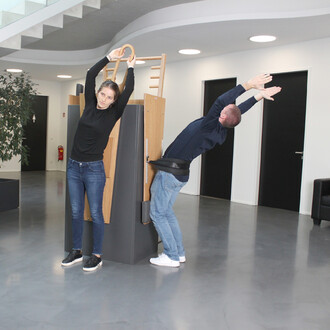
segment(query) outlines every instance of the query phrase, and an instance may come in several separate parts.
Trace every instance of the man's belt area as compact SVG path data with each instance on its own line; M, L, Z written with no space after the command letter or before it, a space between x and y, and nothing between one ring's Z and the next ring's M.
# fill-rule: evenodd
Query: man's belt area
M178 175L182 176L189 175L190 162L185 160L170 158L160 158L160 159L148 162L156 167L156 169L168 172L174 175Z

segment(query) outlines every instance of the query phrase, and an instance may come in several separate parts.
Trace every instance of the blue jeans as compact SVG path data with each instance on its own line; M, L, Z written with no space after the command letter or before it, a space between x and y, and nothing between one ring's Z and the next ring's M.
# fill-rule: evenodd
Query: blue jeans
M82 238L84 222L84 213L85 191L87 192L87 196L89 203L91 215L93 222L93 254L102 254L102 249L104 233L104 222L102 206L103 200L103 194L105 183L105 174L103 161L85 162L80 162L70 159L69 158L67 169L67 174L70 197L72 213L72 215L73 249L82 250Z
M180 190L187 182L182 182L176 179L173 174L162 171L158 171L153 181L151 188L150 216L163 243L164 248L164 252L170 259L178 261L180 256L184 256L185 254L182 239L182 235L179 224L172 207Z

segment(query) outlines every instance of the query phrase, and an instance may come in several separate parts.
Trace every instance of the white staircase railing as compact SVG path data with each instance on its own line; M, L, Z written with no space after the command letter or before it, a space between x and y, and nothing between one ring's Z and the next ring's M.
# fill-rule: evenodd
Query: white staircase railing
M29 15L37 11L60 0L9 0L11 1L5 0L0 0L0 28L12 23Z
M44 26L50 26L58 29L63 28L64 20L64 15L71 16L77 18L83 18L83 6L91 7L97 10L101 8L101 0L0 0L0 58L21 49L22 45L26 46L29 43L44 37L48 29L44 30Z

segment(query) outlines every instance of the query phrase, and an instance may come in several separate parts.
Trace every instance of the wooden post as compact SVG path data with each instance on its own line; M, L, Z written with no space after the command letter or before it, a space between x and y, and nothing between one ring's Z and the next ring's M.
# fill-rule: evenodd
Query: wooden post
M151 95L149 94L145 94L144 101L144 141L145 139L144 158L145 162L144 167L144 180L143 201L147 201L150 200L150 187L155 174L153 167L147 163L150 160L154 160L159 159L162 155L162 146L164 125L165 111L165 99L160 97Z

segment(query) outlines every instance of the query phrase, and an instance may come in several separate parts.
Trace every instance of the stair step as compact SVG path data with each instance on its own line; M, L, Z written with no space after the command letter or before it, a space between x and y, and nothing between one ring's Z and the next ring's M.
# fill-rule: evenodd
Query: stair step
M43 23L45 26L49 26L59 28L63 28L63 14L58 14L44 21Z
M43 24L38 24L25 31L23 32L24 36L28 37L32 37L42 39L43 37Z
M31 43L39 40L43 38L44 34L43 29L43 24L37 24L37 25L23 32L22 36L21 37L21 47L25 47L27 45Z
M6 40L1 43L1 47L3 47L11 49L19 50L21 47L21 37L20 35L16 35L16 36L10 38Z
M97 9L100 9L101 7L101 0L86 0L83 5L89 7Z
M78 18L82 18L83 14L83 7L80 3L79 5L73 7L65 11L63 14L69 16Z

